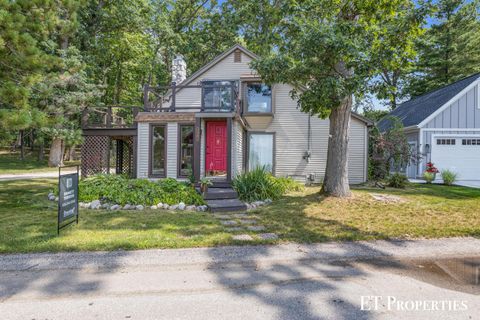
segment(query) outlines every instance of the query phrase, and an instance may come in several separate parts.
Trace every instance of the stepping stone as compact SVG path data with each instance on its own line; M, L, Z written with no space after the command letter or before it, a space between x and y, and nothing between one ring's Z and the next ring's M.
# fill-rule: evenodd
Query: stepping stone
M236 221L232 220L223 220L225 221L221 221L221 224L227 226L231 226L239 224Z
M229 215L221 215L215 214L214 217L218 219L228 220L233 218Z
M248 215L244 213L240 213L238 214L234 214L232 215L236 218L248 218Z
M278 239L278 236L274 233L265 233L257 235L263 240L274 240Z
M243 231L243 228L241 227L232 227L225 229L229 232L232 232Z
M247 234L241 234L239 235L233 235L232 238L233 240L246 241L250 241L254 240L253 237Z
M257 222L256 220L252 219L242 219L241 218L240 223L245 224L256 224Z
M265 229L265 227L263 226L247 226L247 230L252 231L258 232L259 231L264 231Z

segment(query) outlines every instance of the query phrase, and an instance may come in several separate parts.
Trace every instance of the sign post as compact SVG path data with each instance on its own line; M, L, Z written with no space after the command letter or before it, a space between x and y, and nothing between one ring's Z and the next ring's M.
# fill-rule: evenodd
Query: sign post
M78 192L79 170L79 165L71 166L59 167L59 190L58 213L57 235L59 235L61 229L75 222L78 224L79 213L78 210ZM62 174L62 169L70 167L76 167L76 172L72 173Z

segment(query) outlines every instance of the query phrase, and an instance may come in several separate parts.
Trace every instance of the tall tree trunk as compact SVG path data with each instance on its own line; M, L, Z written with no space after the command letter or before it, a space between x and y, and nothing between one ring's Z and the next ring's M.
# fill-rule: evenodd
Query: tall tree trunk
M25 158L25 151L24 134L24 130L20 130L20 156L21 160L24 160Z
M51 146L49 156L48 166L51 167L56 167L63 166L63 161L64 147L63 140L59 138L53 138Z
M352 99L352 96L345 97L340 105L332 110L329 118L330 122L329 129L329 139L326 169L325 176L321 192L327 195L339 197L349 197L351 194L349 187L348 172L348 152L349 132L351 115Z
M41 141L39 147L38 157L38 161L43 161L44 157L44 141Z

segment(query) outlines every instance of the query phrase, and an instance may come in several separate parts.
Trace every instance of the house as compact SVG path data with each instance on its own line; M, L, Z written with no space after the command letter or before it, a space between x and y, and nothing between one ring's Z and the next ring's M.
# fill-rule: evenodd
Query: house
M186 61L180 56L174 59L172 69L173 86L164 89L145 87L145 111L138 113L135 119L137 124L136 177L141 178L159 178L168 177L185 180L192 172L197 181L205 176L220 184L229 184L235 176L258 166L266 166L275 176L289 176L303 182L321 182L325 173L329 130L329 121L301 112L297 106L297 102L290 97L291 86L287 84L265 84L248 64L258 56L239 45L235 45L186 78ZM364 183L367 178L367 146L369 121L358 115L352 114L349 150L349 179L352 184Z
M422 176L428 162L432 162L440 171L448 169L458 173L458 179L464 181L480 181L480 73L479 73L438 89L414 98L400 105L387 116L378 123L380 131L386 131L391 125L391 121L387 117L392 116L396 117L403 123L408 142L419 156L417 163L410 163L406 168L406 173L409 178L414 178Z

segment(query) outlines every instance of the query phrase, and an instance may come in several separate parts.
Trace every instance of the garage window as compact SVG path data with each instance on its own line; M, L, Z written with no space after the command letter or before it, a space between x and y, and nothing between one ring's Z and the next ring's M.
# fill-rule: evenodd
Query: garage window
M437 145L454 145L456 144L456 140L454 139L437 139Z
M469 145L480 146L480 139L462 139L462 145Z

